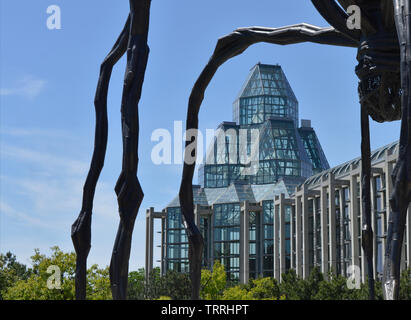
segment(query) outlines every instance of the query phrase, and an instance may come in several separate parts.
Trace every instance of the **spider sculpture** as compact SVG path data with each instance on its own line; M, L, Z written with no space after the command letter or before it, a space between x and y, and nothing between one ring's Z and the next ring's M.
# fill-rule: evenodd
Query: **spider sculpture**
M93 202L97 181L103 167L106 150L108 129L107 112L107 98L109 83L113 67L127 51L127 63L124 81L121 109L123 152L122 170L115 187L119 208L120 222L112 254L110 266L110 280L113 299L125 299L127 291L128 272L132 235L135 220L144 195L137 177L138 161L138 144L139 126L138 109L149 51L147 40L149 21L149 15L151 0L129 0L130 6L130 13L125 26L113 48L101 65L100 74L94 103L96 114L95 145L90 168L83 190L83 199L82 206L79 216L72 226L71 237L77 254L75 279L76 299L86 299L86 261L91 245L91 221Z
M249 27L237 29L232 33L219 39L213 54L194 85L189 99L186 129L198 129L198 115L205 91L218 68L229 59L240 54L253 44L263 42L284 45L306 42L357 48L358 52L356 72L359 78L359 93L361 105L362 203L362 244L366 257L369 285L370 299L374 299L374 286L372 258L373 254L373 232L371 226L371 208L370 185L371 172L370 153L369 116L377 122L401 120L401 131L398 160L392 174L394 189L390 199L391 212L389 220L383 279L383 291L385 299L398 299L401 252L407 211L411 198L411 41L410 0L337 0L312 0L313 4L322 16L330 23L332 27L322 28L304 23L280 28ZM189 241L189 256L192 285L192 299L198 299L201 273L201 263L203 247L203 239L194 221L192 182L195 164L185 162L179 194L181 208ZM361 10L361 28L357 30L349 28L347 22L349 17L345 10L351 5L357 5ZM186 146L196 144L196 136L186 142ZM185 157L193 157L193 151L186 150Z

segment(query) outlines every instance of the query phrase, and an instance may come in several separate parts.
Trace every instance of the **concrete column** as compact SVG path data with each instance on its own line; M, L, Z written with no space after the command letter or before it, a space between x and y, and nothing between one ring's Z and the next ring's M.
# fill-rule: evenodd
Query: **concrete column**
M368 270L366 262L367 262L366 256L364 250L362 246L362 233L360 234L361 238L361 246L360 250L361 254L361 272L362 278L361 276L362 283L365 283L366 282L366 278L368 274ZM363 200L362 191L362 183L361 174L360 177L360 201L361 205L360 206L360 221L361 231L364 221L363 222L364 215L363 211L362 198Z
M166 267L165 262L166 238L166 218L164 217L162 218L161 219L161 256L160 273L161 275L165 274Z
M328 278L328 239L327 216L327 188L324 184L321 187L321 202L320 200L321 206L321 271L326 279Z
M286 260L285 233L285 195L281 193L280 197L279 214L279 225L280 229L279 234L279 263L280 268L279 271L279 280L281 279L281 275L286 272Z
M290 268L295 270L295 257L293 253L295 253L295 246L293 236L294 238L294 233L293 231L295 228L294 224L295 206L291 206L290 215Z
M257 271L260 277L263 277L264 261L263 257L264 251L264 217L263 206L262 201L258 206L262 209L258 212L256 212L258 218L257 235L258 239L257 240L257 257L258 261L257 266Z
M210 231L209 236L210 234L210 238L209 245L210 243L209 250L209 257L210 261L209 262L210 268L213 268L214 262L214 220L215 215L214 214L214 206L211 206L211 215L209 218L209 223Z
M240 220L240 282L244 284L248 283L249 277L249 201L244 201L241 209Z
M302 220L302 199L301 195L296 194L295 199L295 206L296 210L295 213L296 221L295 225L296 245L296 268L295 268L297 276L302 276L302 266L303 262L302 258L302 243L303 239L302 234L302 228L301 224Z
M301 198L302 202L302 233L303 237L302 246L302 275L303 279L307 279L309 275L310 271L309 254L310 243L309 238L309 227L308 220L309 222L308 216L309 218L308 197L305 188L305 186L302 187L303 193Z
M351 253L352 265L360 267L359 262L359 243L358 239L359 235L358 230L359 230L358 221L358 217L360 208L359 208L357 200L357 194L358 190L357 183L357 175L352 175L350 178L350 221L351 243Z
M344 252L344 221L345 223L344 217L345 215L344 206L345 208L344 190L345 189L341 188L339 190L339 205L340 215L339 219L340 231L340 238L336 240L339 242L340 248L340 262L339 260L340 265L341 275L346 276L346 271L344 267L345 266L344 259L345 261Z
M317 266L317 249L316 251L317 243L317 235L316 231L317 221L316 213L318 209L317 206L317 197L314 197L313 200L313 256L314 254L313 259L314 266Z
M328 177L329 201L328 209L329 219L329 242L330 240L329 246L330 254L329 258L330 262L330 266L333 271L336 272L336 217L335 194L335 182L334 175L330 172Z
M391 214L390 199L393 188L392 178L391 177L393 169L393 163L391 162L386 161L385 168L384 166L385 178L385 212L384 219L382 219L382 230L384 230L384 237L382 240L382 247L383 255L382 259L383 266L385 263L385 254L387 242L387 239L386 239L388 223L390 214ZM388 157L387 153L385 157Z
M273 237L273 248L274 276L275 279L279 280L281 272L280 271L280 264L279 257L280 253L279 242L280 241L279 237L279 233L280 225L279 227L280 220L279 222L280 210L281 205L274 201L274 206Z
M376 193L376 185L374 176L372 174L370 186L371 192L371 224L373 232L373 269L374 275L373 273L373 278L376 279L377 275L378 250L377 243L378 234L377 233L377 229L376 216L377 212Z
M200 210L200 206L199 204L195 204L194 207L194 217L195 223L198 228L199 230L200 228L200 217L201 219Z
M154 209L155 208L151 207L150 208L146 210L146 246L145 267L145 274L147 280L153 268L153 236L154 228L153 217Z

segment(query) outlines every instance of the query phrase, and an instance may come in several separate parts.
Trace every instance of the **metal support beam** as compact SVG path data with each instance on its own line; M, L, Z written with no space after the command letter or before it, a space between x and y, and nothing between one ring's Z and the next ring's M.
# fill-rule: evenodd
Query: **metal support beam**
M249 209L249 201L244 201L240 211L240 270L240 282L244 284L248 283L249 277L249 214L250 210Z
M329 252L330 267L335 273L336 271L336 217L335 192L334 175L330 171L328 178L327 185L328 183L329 195L328 215L329 219Z
M328 252L329 244L328 237L327 218L328 214L328 210L327 205L328 205L327 198L327 186L323 184L321 186L321 271L326 279L328 278L328 270L329 272L328 263L329 257Z
M145 266L145 270L146 282L149 278L150 273L153 269L153 236L154 228L153 217L154 209L155 208L151 207L146 211L146 245Z
M302 190L301 200L302 212L302 233L303 237L302 246L302 275L303 279L307 279L310 271L309 254L310 243L309 238L309 227L308 220L309 222L308 216L309 218L308 198L305 185L303 185Z
M359 231L358 218L360 212L360 207L357 201L358 189L357 179L358 175L352 175L350 181L350 223L351 239L351 243L352 265L360 267L359 262L359 238L358 240L359 235Z

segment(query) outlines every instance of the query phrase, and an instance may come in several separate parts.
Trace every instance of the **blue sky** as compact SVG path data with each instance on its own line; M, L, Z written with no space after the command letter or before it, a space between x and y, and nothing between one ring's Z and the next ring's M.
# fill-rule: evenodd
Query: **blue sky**
M80 211L82 189L93 148L95 116L93 102L100 64L113 45L128 15L128 1L0 0L0 252L13 251L21 262L28 263L36 247L48 253L51 246L58 245L66 251L71 251L70 227ZM149 138L155 129L164 128L173 133L173 121L185 121L188 99L192 86L214 49L217 39L238 27L253 26L277 27L303 22L324 26L328 25L315 10L310 1L292 0L283 1L259 0L253 2L236 0L214 0L202 1L182 0L164 1L154 0L152 4L149 43L151 49L140 106L140 151L139 177L145 196L135 226L130 263L130 271L144 266L145 246L145 210L150 207L160 210L177 195L181 176L181 165L153 165L150 155L155 143ZM232 104L251 68L258 62L281 65L299 101L300 119L311 119L331 167L360 155L360 128L357 79L354 73L356 50L309 44L302 44L284 47L260 43L222 66L208 88L200 114L200 129L214 129L220 122L232 120ZM120 101L125 62L123 58L114 69L108 98L109 138L105 165L96 192L92 230L92 247L88 262L108 266L119 220L114 186L121 169ZM371 122L372 149L396 141L399 136L399 123L378 124ZM54 4L61 7L62 30L48 30L46 8Z

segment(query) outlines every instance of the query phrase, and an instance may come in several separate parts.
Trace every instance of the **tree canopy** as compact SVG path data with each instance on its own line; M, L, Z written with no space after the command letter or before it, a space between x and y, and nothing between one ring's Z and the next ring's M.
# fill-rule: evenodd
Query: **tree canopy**
M300 278L292 268L283 274L281 283L270 277L252 279L246 284L233 283L229 281L224 267L218 260L214 262L213 270L203 269L201 281L201 298L207 300L349 300L368 299L368 286L366 281L359 289L354 290L347 288L347 278L335 274L331 272L325 278L318 268L314 268L307 279ZM0 299L21 300L70 300L75 298L75 266L76 256L74 252L66 253L56 246L51 248L51 255L47 256L35 248L30 267L18 262L15 255L10 252L0 255ZM178 300L191 299L191 282L188 274L169 271L161 276L160 268L155 267L146 280L144 267L129 273L128 282L128 300L163 300L167 299ZM87 271L87 299L100 300L107 300L112 298L110 289L109 268L100 268L96 265L92 265ZM411 300L411 269L402 271L400 289L400 299ZM382 299L381 283L376 280L376 299ZM53 284L50 288L50 279L58 280ZM55 273L57 269L61 274Z
M13 261L2 256L1 265L1 279L5 278L6 285L2 286L1 294L3 299L14 300L70 300L75 299L75 289L74 285L76 256L74 252L65 253L57 246L51 248L52 251L51 256L47 256L36 249L34 255L31 257L32 267L28 270L15 263L4 263L3 260L8 261ZM101 269L96 265L92 265L87 271L87 298L92 300L111 299L109 275L108 267ZM59 285L55 288L51 288L48 282L51 277L58 275L56 269L60 271ZM49 269L50 265L54 268Z

